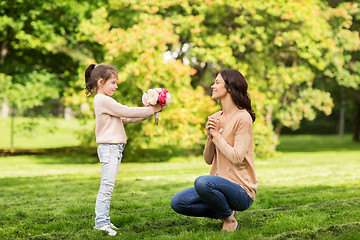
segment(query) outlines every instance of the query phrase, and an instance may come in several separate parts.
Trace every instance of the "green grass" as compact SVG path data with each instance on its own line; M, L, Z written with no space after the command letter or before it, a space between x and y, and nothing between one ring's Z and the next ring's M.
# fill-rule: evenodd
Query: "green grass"
M87 121L85 125L80 121L75 119L73 120L66 120L62 118L51 118L47 119L43 118L32 119L28 118L22 118L16 117L15 122L14 149L31 149L54 148L74 146L79 144L79 140L77 137L77 132L84 129L89 129L89 131L93 131L94 121L92 120ZM10 148L10 118L6 118L0 117L0 149L6 149ZM30 126L30 123L33 123L32 131L27 130L26 126Z
M256 160L256 170L260 185L256 200L250 209L239 213L237 218L241 227L240 231L232 233L220 232L221 222L217 220L182 216L173 212L169 204L173 194L192 185L197 176L209 173L209 169L200 156L174 156L163 162L122 163L113 195L110 214L114 224L120 227L119 235L112 237L108 236L103 232L92 229L94 218L94 206L100 179L100 165L95 156L80 155L70 156L24 156L0 157L0 239L190 239L360 239L360 150L359 145L343 145L333 136L331 141L320 136L283 136L279 148L283 150L270 159Z

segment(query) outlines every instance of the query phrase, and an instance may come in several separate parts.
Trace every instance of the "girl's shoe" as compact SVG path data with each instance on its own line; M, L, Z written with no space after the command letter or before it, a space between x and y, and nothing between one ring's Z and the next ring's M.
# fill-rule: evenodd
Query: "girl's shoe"
M116 231L112 229L110 225L106 225L104 226L99 228L99 227L94 226L94 229L105 231L109 234L107 235L114 236L118 233Z
M113 223L110 222L110 226L113 230L114 229L118 230L118 226L117 228Z

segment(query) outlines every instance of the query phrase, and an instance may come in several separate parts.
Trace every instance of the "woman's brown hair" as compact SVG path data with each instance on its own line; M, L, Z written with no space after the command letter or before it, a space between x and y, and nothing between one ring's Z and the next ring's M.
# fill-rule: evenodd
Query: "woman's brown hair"
M242 74L238 71L233 69L227 69L229 70L224 70L219 73L221 75L225 82L225 87L230 95L231 95L232 99L236 105L239 109L246 109L251 116L251 117L254 123L255 119L255 113L251 106L251 100L249 96L247 91L248 89L248 85L246 80Z

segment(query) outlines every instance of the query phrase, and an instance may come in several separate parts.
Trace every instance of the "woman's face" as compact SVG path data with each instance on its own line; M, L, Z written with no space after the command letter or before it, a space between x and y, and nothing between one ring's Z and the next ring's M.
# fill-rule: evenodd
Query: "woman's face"
M211 86L212 90L212 99L216 100L220 100L225 97L228 93L225 87L225 82L221 75L222 74L218 74L213 85Z

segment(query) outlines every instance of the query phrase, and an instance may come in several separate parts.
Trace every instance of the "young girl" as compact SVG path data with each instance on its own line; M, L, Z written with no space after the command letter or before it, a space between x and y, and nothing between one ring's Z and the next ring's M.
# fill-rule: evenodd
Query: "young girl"
M204 159L207 164L212 165L210 175L200 176L195 180L194 187L186 189L174 195L171 201L171 207L178 213L191 216L206 217L218 219L222 219L223 225L222 230L227 231L239 230L239 225L235 217L236 211L243 211L249 208L255 199L258 183L255 172L254 165L253 123L255 116L251 106L251 101L247 92L248 86L246 81L242 74L236 70L223 70L216 77L215 82L212 86L212 98L221 102L222 110L210 116L206 125L206 129L208 133L208 138L204 150Z
M118 233L113 229L119 229L110 222L109 212L111 197L122 156L126 142L126 135L123 123L134 123L142 121L149 118L157 112L162 110L161 104L149 107L128 107L119 103L111 97L117 88L118 74L117 70L108 65L100 65L90 64L86 69L85 73L86 93L88 96L96 93L94 100L94 105L96 121L95 133L96 137L96 141L99 145L97 150L99 159L101 163L101 181L96 201L95 210L96 215L94 228L97 229L107 231L109 235L113 236Z

